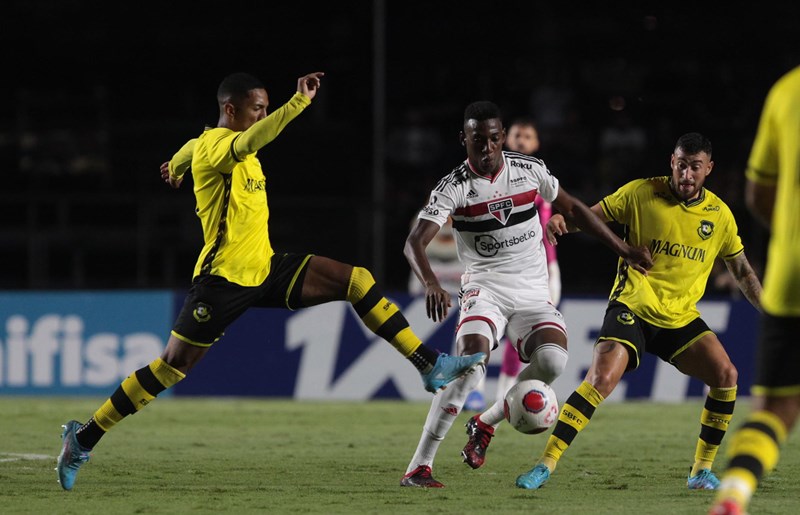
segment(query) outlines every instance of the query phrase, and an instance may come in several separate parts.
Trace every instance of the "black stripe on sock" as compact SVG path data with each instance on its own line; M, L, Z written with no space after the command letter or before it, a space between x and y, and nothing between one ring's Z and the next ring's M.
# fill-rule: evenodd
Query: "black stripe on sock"
M154 374L149 366L146 366L136 371L135 374L137 379L143 388L150 394L155 397L166 389L164 385L160 382Z
M704 425L701 425L700 439L712 445L720 445L726 431Z
M125 393L121 385L119 386L112 395L110 399L114 407L120 415L125 416L132 414L136 412L135 407L131 400Z
M354 304L353 306L360 318L365 317L373 307L374 307L381 301L383 297L377 289L375 284L368 291L363 298Z
M771 438L778 446L779 444L777 435L774 431L769 425L759 422L749 421L744 423L740 429L751 429L759 431L765 434Z
M705 403L705 409L712 412L731 415L734 411L735 401L721 401L707 396Z
M571 444L576 436L578 431L572 426L562 421L558 421L554 429L552 434L568 444Z
M591 419L594 413L596 408L586 399L582 396L576 391L569 396L566 403L571 405L588 419Z
M402 330L410 326L407 321L400 311L397 311L377 329L376 334L390 343L396 335Z
M753 456L751 455L736 455L729 461L728 468L742 468L747 470L754 474L759 482L763 475L764 469L762 462Z

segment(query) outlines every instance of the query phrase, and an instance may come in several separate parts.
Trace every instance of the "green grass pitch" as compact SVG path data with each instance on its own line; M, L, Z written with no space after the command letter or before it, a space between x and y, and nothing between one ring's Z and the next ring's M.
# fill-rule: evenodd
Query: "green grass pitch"
M574 442L548 483L537 492L515 488L515 476L532 467L550 432L529 437L502 425L493 441L484 467L474 471L461 462L460 451L466 441L464 425L471 413L462 412L439 450L433 473L447 488L429 490L401 488L398 483L416 446L429 404L397 401L348 402L307 402L267 399L203 399L163 398L120 424L97 446L91 461L82 468L73 491L65 493L57 483L54 468L60 445L60 425L71 418L85 420L104 399L81 399L0 397L0 514L64 514L291 513L424 514L705 514L714 493L686 490L685 482L699 430L700 400L673 405L644 402L608 403L599 408L589 427ZM777 471L766 479L750 506L751 514L800 514L800 439L795 432L785 447ZM733 422L736 427L750 406L741 400ZM719 456L715 469L720 472L725 459Z

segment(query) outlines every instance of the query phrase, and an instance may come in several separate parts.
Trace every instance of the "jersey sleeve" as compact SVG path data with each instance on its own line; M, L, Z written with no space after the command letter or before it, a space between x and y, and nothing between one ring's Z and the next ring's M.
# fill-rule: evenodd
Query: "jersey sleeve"
M544 162L540 162L540 166L534 168L535 172L538 176L539 181L538 194L540 196L546 201L550 203L554 201L558 194L559 188L559 182L557 178L551 174Z
M429 201L420 211L417 218L431 221L442 227L446 222L451 213L455 210L456 203L451 196L455 193L452 189L444 191L433 190L430 195Z
M729 208L725 204L726 236L724 243L720 249L719 257L725 260L733 259L744 251L744 247L740 236L738 232L738 227L735 219Z
M634 200L638 186L642 183L642 180L634 180L622 186L615 192L605 197L600 201L600 205L607 218L621 224L625 225L634 204Z
M232 149L236 160L241 162L246 155L254 153L275 139L286 126L310 104L311 100L304 93L296 92L292 98L285 104L263 119L254 124L234 140Z
M781 139L775 134L776 129L775 116L777 107L773 88L767 97L760 119L758 129L749 158L746 173L746 177L753 182L773 185L777 183L778 167L778 155L777 142Z
M191 165L195 143L198 141L194 138L185 143L173 156L169 162L169 175L175 180L181 179Z

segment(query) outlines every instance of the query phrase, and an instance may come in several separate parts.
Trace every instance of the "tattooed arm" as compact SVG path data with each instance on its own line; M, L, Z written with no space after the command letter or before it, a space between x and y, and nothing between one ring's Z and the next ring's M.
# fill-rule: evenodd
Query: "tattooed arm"
M733 258L725 261L726 267L738 283L739 288L747 299L756 309L760 310L760 299L762 288L761 284L757 276L746 257L744 251Z

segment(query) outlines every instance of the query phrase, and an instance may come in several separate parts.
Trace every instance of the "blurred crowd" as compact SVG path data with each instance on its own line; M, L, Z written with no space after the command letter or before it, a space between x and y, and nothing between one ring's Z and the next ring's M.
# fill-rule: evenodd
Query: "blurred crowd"
M233 66L263 76L275 107L291 96L295 76L317 69L326 71L326 84L308 115L292 124L280 141L262 151L271 208L271 233L277 249L309 251L373 267L374 219L385 219L383 281L389 289L405 290L409 272L401 251L410 222L437 181L466 157L458 139L465 104L484 98L500 105L507 120L525 115L535 118L541 138L540 156L570 192L590 204L631 178L666 174L674 141L685 132L700 131L712 140L716 165L707 185L732 207L753 264L761 264L765 236L743 209L743 171L765 92L773 80L793 65L800 54L794 6L744 17L733 8L718 11L699 5L688 15L678 4L649 11L633 2L627 11L574 13L567 8L515 4L478 15L468 2L426 3L425 16L412 6L388 1L381 24L374 24L373 11L348 7L310 17L304 22L319 35L317 46L298 42L297 55L282 47L263 64L262 38L279 36L248 32L229 63L217 58L193 80L201 34L192 33L193 40L173 26L164 51L148 50L165 61L141 59L135 44L113 45L115 57L94 56L107 70L69 75L87 62L66 63L71 48L37 47L52 75L41 78L29 73L2 87L10 102L0 110L6 122L0 129L0 165L6 185L0 193L0 237L4 239L0 288L185 288L202 241L189 184L173 193L159 181L158 168L186 140L216 121L214 97L218 81ZM565 294L606 294L614 256L600 245L577 234L559 248ZM383 199L372 194L376 161L385 172ZM380 87L386 114L376 125L374 100ZM179 53L189 75L174 78L173 68ZM731 287L721 280L708 287L728 296ZM375 58L384 62L385 76L375 81ZM373 50L376 31L383 36L383 52ZM383 138L383 155L372 145L375 134ZM23 54L11 65L31 66Z

